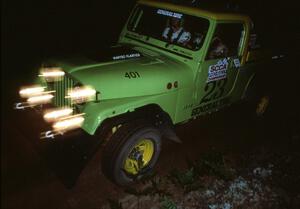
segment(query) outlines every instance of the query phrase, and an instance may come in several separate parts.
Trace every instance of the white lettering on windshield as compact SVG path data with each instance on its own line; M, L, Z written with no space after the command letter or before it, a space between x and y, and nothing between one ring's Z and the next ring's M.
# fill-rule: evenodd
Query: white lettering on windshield
M173 12L165 10L159 9L157 10L157 14L158 14L162 15L176 18L181 19L183 15L183 14Z

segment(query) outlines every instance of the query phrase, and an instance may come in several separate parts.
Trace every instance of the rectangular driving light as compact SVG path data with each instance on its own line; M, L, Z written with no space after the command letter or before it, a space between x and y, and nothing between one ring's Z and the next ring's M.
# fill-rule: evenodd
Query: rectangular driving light
M81 127L84 120L83 114L79 114L70 117L64 118L54 123L53 126L52 125L54 131L59 132L65 132L70 130L79 128Z
M22 98L30 98L28 97L39 95L43 93L44 92L46 87L38 86L33 86L29 87L25 87L20 90L19 93Z
M95 98L96 94L96 90L92 89L94 88L86 87L76 87L76 88L69 90L67 95L66 98L70 98L72 101L73 102L78 103L82 103L90 100L94 98Z
M65 108L63 109L56 109L50 110L45 112L44 117L45 120L49 122L56 121L61 118L71 115L73 113L73 109L69 108Z
M65 72L61 69L63 68L57 67L53 67L49 68L42 68L41 70L41 74L38 76L43 77L47 80L45 81L51 82L57 79L59 80L61 78L65 75Z
M54 96L51 94L43 94L45 95L41 95L30 97L28 98L27 101L30 105L34 105L43 104L50 103L52 99Z

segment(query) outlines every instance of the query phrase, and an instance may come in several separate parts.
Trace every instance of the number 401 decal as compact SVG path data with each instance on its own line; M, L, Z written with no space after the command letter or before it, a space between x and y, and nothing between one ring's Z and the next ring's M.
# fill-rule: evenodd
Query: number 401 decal
M125 77L130 78L128 79L135 78L140 78L140 76L138 72L126 72L125 75Z

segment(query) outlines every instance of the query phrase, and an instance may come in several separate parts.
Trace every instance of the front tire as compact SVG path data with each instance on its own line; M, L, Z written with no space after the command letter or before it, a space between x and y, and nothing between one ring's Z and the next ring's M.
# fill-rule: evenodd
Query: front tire
M161 135L158 129L150 124L143 122L132 123L124 124L118 128L116 132L111 137L104 148L102 159L102 170L106 177L115 183L122 186L128 185L144 177L152 171L158 159L161 149Z

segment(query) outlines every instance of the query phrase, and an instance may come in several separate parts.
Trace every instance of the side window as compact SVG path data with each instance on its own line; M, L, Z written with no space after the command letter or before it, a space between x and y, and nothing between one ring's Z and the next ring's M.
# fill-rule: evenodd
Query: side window
M217 25L217 26L210 44L209 49L206 56L206 60L212 59L216 59L228 57L237 56L239 55L242 44L242 42L244 34L244 29L243 24L239 23L222 23Z

